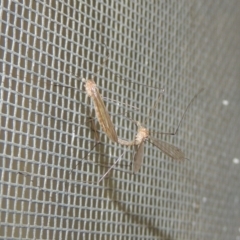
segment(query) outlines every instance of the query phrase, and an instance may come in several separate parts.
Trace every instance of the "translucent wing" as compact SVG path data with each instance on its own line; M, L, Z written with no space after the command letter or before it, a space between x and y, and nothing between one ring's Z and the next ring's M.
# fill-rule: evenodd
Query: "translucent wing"
M184 153L178 148L170 144L151 137L149 137L152 144L159 148L160 150L170 157L175 160L184 160L185 158Z
M142 141L139 146L137 151L134 157L133 170L134 173L138 172L141 167L143 161L144 153L144 141Z
M118 138L113 124L111 120L107 110L105 106L101 96L97 89L94 91L94 95L92 97L94 104L96 115L100 125L101 126L103 130L112 141L117 142L118 140Z

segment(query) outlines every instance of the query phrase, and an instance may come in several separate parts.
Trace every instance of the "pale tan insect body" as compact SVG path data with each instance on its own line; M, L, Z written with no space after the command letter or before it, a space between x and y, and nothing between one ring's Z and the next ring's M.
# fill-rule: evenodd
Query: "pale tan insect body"
M84 84L85 82L85 87L87 95L93 100L95 110L97 119L98 119L99 123L103 130L112 141L117 142L118 142L118 138L116 133L115 128L111 120L108 112L106 108L102 99L102 97L99 92L97 85L92 79L87 80L83 79Z
M83 79L83 81L85 84L85 86L86 92L89 97L97 96L96 90L98 93L98 89L96 84L93 80L89 79L91 80L87 80Z
M138 131L135 138L135 144L133 145L138 145L147 139L148 139L149 135L149 131L145 128L143 126L142 127L140 122L137 122L138 130Z

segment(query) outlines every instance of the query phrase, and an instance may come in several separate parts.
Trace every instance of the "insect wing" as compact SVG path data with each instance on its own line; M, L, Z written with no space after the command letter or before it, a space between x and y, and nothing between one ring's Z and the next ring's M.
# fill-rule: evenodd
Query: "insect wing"
M99 123L103 130L112 141L117 142L118 140L118 138L113 124L111 120L107 110L105 106L101 96L99 92L97 90L94 95L93 98L96 113Z
M160 150L170 157L175 160L184 160L185 158L184 153L178 148L174 146L173 145L157 139L150 137L150 142L151 140L152 144L159 148Z
M138 172L141 167L143 161L144 153L144 141L142 141L139 146L137 151L134 157L133 171L134 173Z

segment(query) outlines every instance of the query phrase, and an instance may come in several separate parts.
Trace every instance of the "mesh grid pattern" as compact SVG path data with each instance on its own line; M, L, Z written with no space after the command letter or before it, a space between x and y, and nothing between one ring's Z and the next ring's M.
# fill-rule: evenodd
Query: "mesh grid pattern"
M1 77L0 81L1 107L0 215L0 239L197 239L240 239L240 187L239 182L240 136L239 77L240 37L239 30L240 18L240 1L154 1L42 1L31 0L27 1L1 1ZM183 150L188 160L181 162L171 160L149 142L145 142L144 161L139 173L132 175L131 164L135 150L115 144L108 139L95 121L88 119L95 114L92 104L87 96L80 78L90 78L93 74L119 135L123 139L133 139L137 130L133 122L128 118L144 122L151 131L169 132L175 129L190 100L199 89L205 88L190 107L176 136L157 136ZM121 163L99 184L95 183L108 169L122 153ZM166 90L160 102L149 118L149 111L162 89ZM101 142L94 148L98 136ZM96 127L98 132L91 131Z

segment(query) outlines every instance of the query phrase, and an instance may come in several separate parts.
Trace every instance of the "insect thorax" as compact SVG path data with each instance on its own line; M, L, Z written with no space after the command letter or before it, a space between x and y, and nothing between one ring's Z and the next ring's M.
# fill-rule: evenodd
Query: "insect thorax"
M92 80L88 80L85 82L85 86L86 92L89 97L93 96L96 90L97 90L97 86L95 82Z
M140 126L138 130L138 133L137 133L135 141L137 145L141 143L141 142L146 140L148 138L149 134L148 130L145 128L141 126Z

